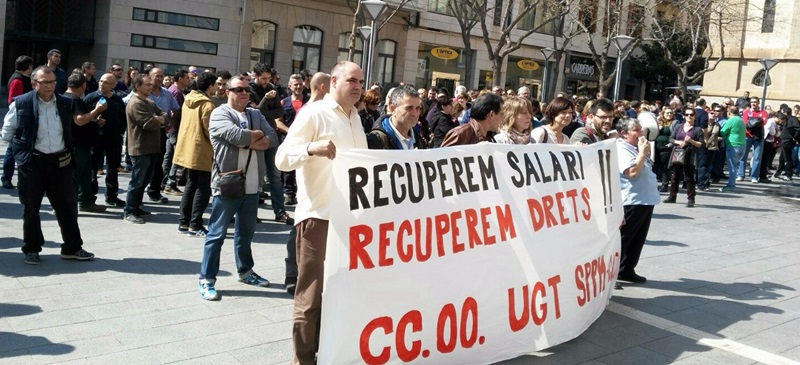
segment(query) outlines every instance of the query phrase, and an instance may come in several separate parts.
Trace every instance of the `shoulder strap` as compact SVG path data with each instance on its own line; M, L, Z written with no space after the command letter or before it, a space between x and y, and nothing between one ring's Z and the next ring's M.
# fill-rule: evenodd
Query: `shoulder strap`
M542 141L538 142L541 143L548 143L549 139L549 137L547 129L543 126L542 128L543 132L543 136Z
M597 142L597 140L592 130L587 126L584 127L588 134L589 134L590 138L593 142Z

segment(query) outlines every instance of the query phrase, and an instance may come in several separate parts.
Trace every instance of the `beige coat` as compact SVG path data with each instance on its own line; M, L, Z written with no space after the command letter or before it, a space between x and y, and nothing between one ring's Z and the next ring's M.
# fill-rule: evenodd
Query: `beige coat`
M209 123L211 114L215 107L215 102L202 92L192 90L185 98L182 108L181 127L178 134L175 153L173 159L173 163L188 169L211 172L213 160L213 152L209 132Z

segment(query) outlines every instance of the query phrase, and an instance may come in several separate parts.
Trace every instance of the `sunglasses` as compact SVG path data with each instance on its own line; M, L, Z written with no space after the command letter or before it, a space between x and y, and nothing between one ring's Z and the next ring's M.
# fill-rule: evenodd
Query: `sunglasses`
M685 113L684 116L687 117L692 117L695 115L692 113Z
M229 88L226 90L236 93L241 93L247 91L249 91L249 88L243 87L236 87L234 88Z
M714 112L722 112L722 110L714 110Z
M110 70L115 72L118 71L122 71L122 69L120 68L113 68Z

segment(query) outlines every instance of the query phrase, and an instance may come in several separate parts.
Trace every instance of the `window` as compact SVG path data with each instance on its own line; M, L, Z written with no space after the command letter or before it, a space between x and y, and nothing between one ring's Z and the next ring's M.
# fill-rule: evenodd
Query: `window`
M496 26L500 26L502 17L503 0L495 0L493 23ZM509 15L510 13L510 9L509 9Z
M554 14L550 14L546 7L546 3L541 3L534 9L527 13L523 19L518 23L517 27L518 29L528 31L533 29L543 22L548 21L548 23L541 26L537 31L538 33L553 34L559 34L561 31L562 18L553 19Z
M428 0L428 10L431 12L449 15L453 15L451 10L449 9L448 4L449 0Z
M606 12L607 16L605 24L603 24L603 36L606 36L610 34L619 34L618 26L620 18L620 8L617 4L616 0L610 0L607 4Z
M256 63L263 62L270 66L274 65L274 60L276 29L276 24L266 21L258 20L253 22L253 29L251 37L251 69Z
M140 8L133 8L133 15L132 19L142 21L181 26L206 29L218 31L219 29L220 20L216 18L189 15L164 11L153 10Z
M376 71L375 76L375 81L385 84L394 82L394 68L395 60L396 42L389 40L381 40L376 44L377 56L377 62L374 66Z
M350 42L350 32L346 32L339 35L339 44L337 61L347 60L349 52ZM355 42L353 62L361 65L363 56L363 42L360 36L355 37Z
M627 34L636 38L640 38L642 37L645 15L645 11L643 6L634 4L631 4L629 10L628 17Z
M450 0L428 0L428 11L430 12L453 16L455 16L451 8ZM466 1L456 0L451 4L459 8L458 13L469 19L475 18L476 16L474 9L472 7L472 1ZM499 20L502 15L495 11L494 15L496 20L499 26ZM489 1L483 0L481 1L481 5L485 11ZM499 7L502 8L502 0L495 0L500 4ZM485 14L480 15L485 17Z
M151 64L158 68L162 69L166 75L170 75L181 69L188 70L190 65L185 65L168 63L138 60L129 60L129 67L136 67L142 72L147 64ZM206 66L194 65L196 67L200 70L204 70L208 69L213 72L217 72L215 68Z
M764 7L764 11L762 23L762 33L772 33L774 28L774 24L776 11L776 0L765 0Z
M594 33L596 30L596 23L598 7L597 2L593 0L580 0L579 5L579 19L582 25L587 28L590 33Z
M217 43L202 42L155 36L136 34L131 34L131 46L136 47L150 48L197 53L216 55L217 53Z
M308 69L313 73L318 72L320 68L321 48L323 33L319 28L307 25L294 27L292 55L292 73L298 73L304 69Z

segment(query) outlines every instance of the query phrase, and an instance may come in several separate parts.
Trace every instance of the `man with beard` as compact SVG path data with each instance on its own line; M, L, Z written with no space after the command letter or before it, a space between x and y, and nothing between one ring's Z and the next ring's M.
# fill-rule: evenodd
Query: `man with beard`
M609 99L598 99L590 109L590 113L587 117L586 126L575 130L570 139L571 144L583 144L588 145L609 138L608 133L611 129L613 124L614 105Z

